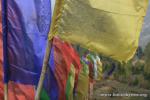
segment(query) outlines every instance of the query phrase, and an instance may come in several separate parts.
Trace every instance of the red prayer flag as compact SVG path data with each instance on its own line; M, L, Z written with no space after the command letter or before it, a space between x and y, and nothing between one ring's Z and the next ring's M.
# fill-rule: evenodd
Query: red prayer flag
M56 37L54 38L53 39L52 47L54 50L54 62L55 66L54 70L54 74L56 78L58 84L59 90L59 100L66 100L65 94L66 90L67 79L68 79L69 74L71 66L71 64L73 64L75 68L76 77L75 75L76 82L75 80L76 83L77 81L78 75L81 68L80 59L80 58L76 52L70 44L66 42L62 41L57 37Z

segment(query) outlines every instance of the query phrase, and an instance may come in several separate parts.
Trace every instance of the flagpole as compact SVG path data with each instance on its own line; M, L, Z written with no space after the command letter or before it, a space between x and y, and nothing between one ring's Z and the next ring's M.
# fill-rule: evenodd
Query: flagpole
M37 89L35 97L35 100L40 100L40 95L42 88L45 76L48 63L50 55L51 48L53 39L51 39L55 36L54 35L50 35L52 36L49 36L48 43L47 42L46 52L43 63L41 74ZM61 3L59 3L63 1L61 0L56 0L55 7L54 6L54 11L51 24L50 30L49 34L52 34L54 30L53 30L55 26L55 22L57 19L57 14L59 10L59 7Z
M4 100L8 100L8 83L5 83L4 86Z
M40 100L40 95L43 85L43 84L45 77L46 72L49 60L51 48L51 41L48 40L48 43L46 49L46 55L45 53L43 64L41 73L40 78L37 89L35 97L35 100Z
M4 100L8 100L8 57L7 53L8 55L7 51L8 53L7 46L7 32L8 34L7 25L7 2L9 1L5 0L0 0L1 1L1 5L2 9L1 7L2 13L1 11L2 17L2 26L3 40L3 61L4 65L3 63L4 77Z

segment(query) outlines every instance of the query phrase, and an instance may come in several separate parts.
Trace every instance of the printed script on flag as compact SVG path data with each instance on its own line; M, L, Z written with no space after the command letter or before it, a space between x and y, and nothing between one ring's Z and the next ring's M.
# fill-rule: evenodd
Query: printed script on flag
M55 35L57 35L62 39L66 41L70 42L74 44L78 44L90 50L101 54L112 58L119 61L127 61L131 59L135 53L138 46L138 43L140 34L142 27L143 21L146 14L148 4L148 0L94 0L56 0L56 4L54 12L50 36L49 34L49 39L50 39Z

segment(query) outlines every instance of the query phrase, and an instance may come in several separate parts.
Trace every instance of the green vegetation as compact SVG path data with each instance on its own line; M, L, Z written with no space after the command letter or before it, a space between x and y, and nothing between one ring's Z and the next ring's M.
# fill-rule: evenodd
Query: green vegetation
M141 50L143 49L140 47L138 49L136 53L134 58L127 63L123 63L123 64L120 63L104 57L102 57L104 69L103 71L106 72L110 70L112 66L112 63L115 63L116 67L117 67L115 71L113 73L114 80L121 81L119 82L127 83L129 85L138 86L144 88L149 88L150 90L150 85L147 83L150 83L150 43L146 46L145 50Z

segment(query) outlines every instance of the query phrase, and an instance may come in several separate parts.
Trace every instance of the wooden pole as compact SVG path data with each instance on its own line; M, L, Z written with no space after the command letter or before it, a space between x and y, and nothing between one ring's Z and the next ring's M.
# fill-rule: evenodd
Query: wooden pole
M3 61L4 65L3 63L4 67L3 65L4 71L4 81L6 77L7 79L8 77L8 55L7 51L8 53L7 46L7 35L8 31L7 28L8 30L7 25L8 27L7 20L7 4L8 0L0 0L1 10L1 18L2 22L1 20L2 26L3 40ZM6 82L5 80L4 85L4 100L8 100L8 81Z
M8 84L5 83L4 86L4 100L8 100Z
M42 70L40 78L37 89L35 97L35 100L39 100L40 99L40 95L42 88L44 80L47 67L50 55L51 47L53 39L52 41L52 39L54 36L55 35L51 33L53 33L54 30L53 30L57 21L56 22L57 18L57 15L59 10L59 6L60 7L62 3L60 3L64 0L56 0L55 7L54 6L54 11L51 24L50 30L49 34L51 34L53 35L49 36L49 39L47 44L46 53L44 58L43 67L42 65Z
M51 41L50 42L49 40L46 48L46 52L43 63L41 74L40 78L37 89L35 97L35 100L40 100L40 95L43 85L43 84L45 77L46 72L49 60L51 48Z

